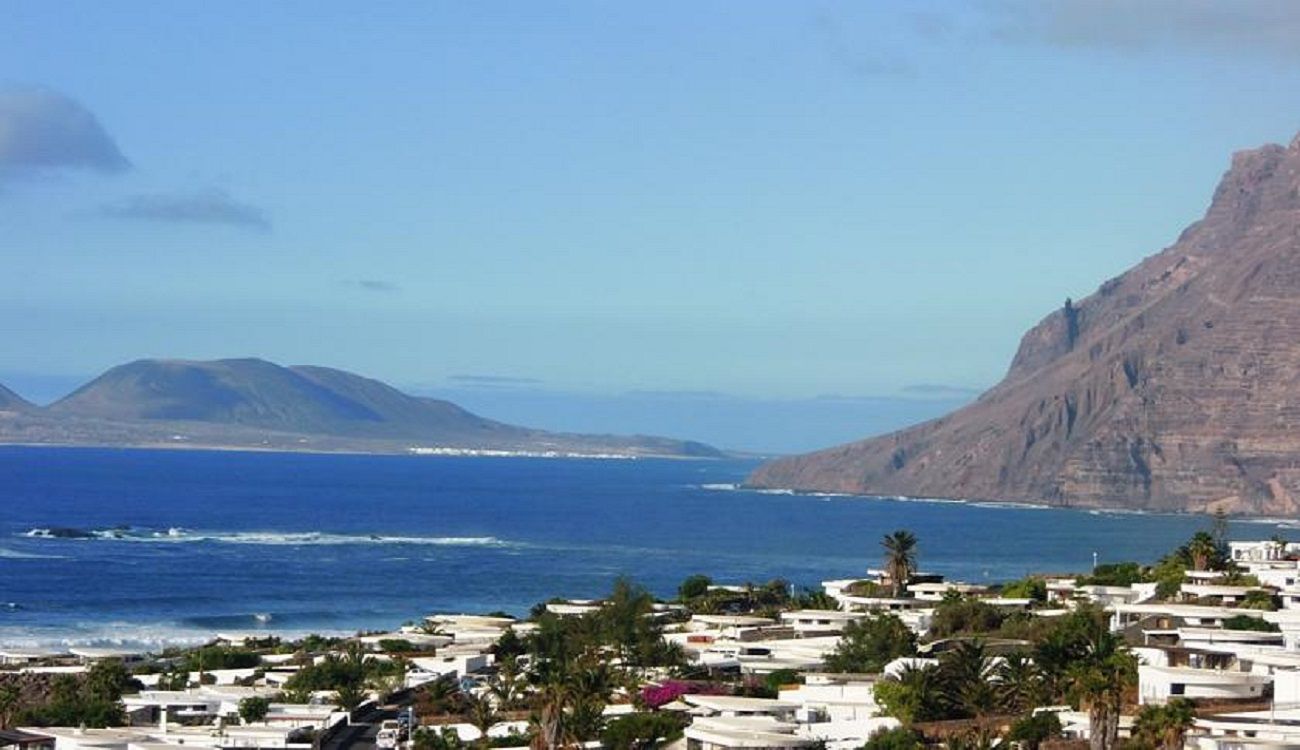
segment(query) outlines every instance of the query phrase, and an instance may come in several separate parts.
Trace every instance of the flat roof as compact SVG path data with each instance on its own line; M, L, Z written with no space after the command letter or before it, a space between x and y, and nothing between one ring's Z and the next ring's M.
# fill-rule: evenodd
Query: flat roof
M757 698L737 696L722 696L687 694L681 699L693 705L719 711L753 711L776 710L793 710L799 707L799 703L775 699Z

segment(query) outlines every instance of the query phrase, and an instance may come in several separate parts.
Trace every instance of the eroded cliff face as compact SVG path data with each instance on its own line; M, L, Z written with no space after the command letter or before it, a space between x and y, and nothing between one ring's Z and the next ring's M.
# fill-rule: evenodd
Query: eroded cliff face
M888 435L763 465L748 480L749 485L852 493L1017 500L1083 506L1291 515L1300 512L1300 135L1288 148L1272 145L1236 154L1204 218L1184 231L1175 244L1104 284L1090 297L1061 307L1024 335L1005 379L970 405L947 416Z

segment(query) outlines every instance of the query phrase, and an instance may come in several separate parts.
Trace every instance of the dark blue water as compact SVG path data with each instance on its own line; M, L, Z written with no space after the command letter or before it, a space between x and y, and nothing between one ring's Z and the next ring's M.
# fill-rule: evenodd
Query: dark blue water
M1151 560L1207 524L1200 518L758 493L717 487L742 480L752 462L639 461L296 455L241 453L0 448L0 643L125 642L149 644L206 637L217 630L334 631L390 627L432 611L523 611L554 595L597 596L622 574L668 596L685 576L702 571L726 583L782 577L799 584L858 575L879 562L879 537L900 527L918 534L923 568L974 582L1008 579L1037 571L1087 570L1095 550L1103 560ZM29 531L53 526L100 532L99 539L32 538ZM1238 524L1233 536L1263 539L1276 531L1271 525Z

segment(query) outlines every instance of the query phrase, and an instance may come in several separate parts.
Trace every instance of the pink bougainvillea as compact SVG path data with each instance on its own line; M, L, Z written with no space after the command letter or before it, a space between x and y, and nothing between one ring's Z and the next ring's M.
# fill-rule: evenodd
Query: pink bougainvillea
M643 704L649 708L655 709L672 702L687 694L714 695L728 694L732 691L725 685L708 682L698 682L678 680L667 680L661 683L647 685L641 689L640 697Z

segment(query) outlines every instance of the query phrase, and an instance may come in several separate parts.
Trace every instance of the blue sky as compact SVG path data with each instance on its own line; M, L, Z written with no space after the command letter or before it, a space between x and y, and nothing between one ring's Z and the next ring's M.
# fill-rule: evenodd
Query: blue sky
M0 36L0 380L45 399L62 384L133 358L250 356L343 367L427 392L463 394L493 416L549 418L502 397L504 390L577 399L550 412L551 420L624 394L683 393L676 406L689 415L698 393L759 408L840 399L899 399L923 417L1000 378L1023 331L1052 309L1168 244L1201 213L1233 150L1291 138L1300 125L1300 6L1283 2L987 0L968 4L704 2L674 3L9 3ZM827 442L890 426L866 408L846 411ZM609 416L606 430L640 430L661 408L650 406L639 417ZM714 440L752 431L734 420ZM806 438L771 449L817 445L812 426ZM928 384L958 389L941 395L913 387Z

